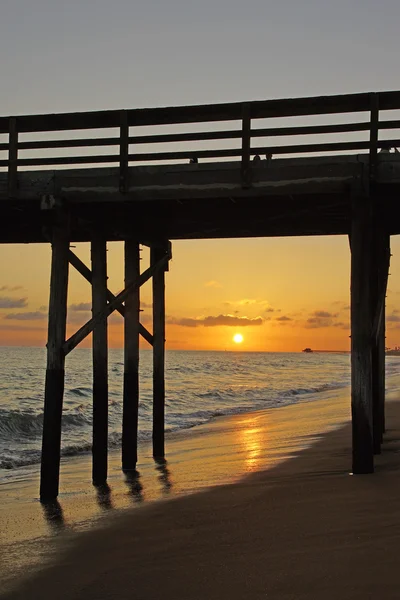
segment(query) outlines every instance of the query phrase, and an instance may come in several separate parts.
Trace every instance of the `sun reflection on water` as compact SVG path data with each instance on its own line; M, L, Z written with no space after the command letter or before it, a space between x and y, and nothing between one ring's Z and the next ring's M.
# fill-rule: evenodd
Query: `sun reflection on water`
M263 447L263 432L265 433L264 429L257 426L257 419L248 419L242 423L249 426L240 430L241 443L245 456L246 471L254 471L260 467L261 452Z

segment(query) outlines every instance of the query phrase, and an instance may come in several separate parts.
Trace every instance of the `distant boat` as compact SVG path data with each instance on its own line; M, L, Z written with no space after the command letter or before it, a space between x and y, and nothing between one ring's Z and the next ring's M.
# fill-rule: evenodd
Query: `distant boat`
M314 351L310 348L308 347L304 349L303 348L302 352L307 353L311 353Z

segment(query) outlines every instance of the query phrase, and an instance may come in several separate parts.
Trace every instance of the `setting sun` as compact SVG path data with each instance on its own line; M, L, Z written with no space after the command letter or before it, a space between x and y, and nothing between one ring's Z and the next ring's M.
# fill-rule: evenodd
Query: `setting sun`
M233 341L238 344L242 343L244 338L243 338L242 334L238 333L233 336Z

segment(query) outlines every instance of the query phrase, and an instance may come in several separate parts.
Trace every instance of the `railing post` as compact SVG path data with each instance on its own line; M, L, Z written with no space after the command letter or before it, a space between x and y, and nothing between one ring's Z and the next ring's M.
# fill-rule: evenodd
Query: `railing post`
M8 167L8 193L10 197L15 197L17 194L18 185L17 176L18 144L18 138L17 119L14 117L10 117L9 122L9 144Z
M377 93L372 93L371 96L370 123L370 143L369 166L369 177L370 183L376 180L376 176L378 147L379 119L379 97Z
M242 113L242 144L241 167L241 171L242 187L250 187L250 156L251 134L251 118L250 103L244 103Z
M119 189L122 194L127 193L129 189L128 169L129 167L129 134L128 115L126 110L120 110L120 162L119 185Z

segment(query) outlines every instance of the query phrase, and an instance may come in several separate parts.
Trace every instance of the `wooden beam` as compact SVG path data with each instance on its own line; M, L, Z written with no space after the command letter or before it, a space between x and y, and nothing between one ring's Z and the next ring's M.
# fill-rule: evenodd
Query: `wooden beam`
M370 131L370 122L356 122L330 125L317 125L290 127L251 129L251 137L274 137L339 133ZM210 131L183 133L159 134L151 134L135 136L129 136L128 142L135 145L146 144L197 141L236 139L242 139L242 130L227 130L223 131ZM18 143L18 150L48 149L88 147L120 146L121 137L109 137L107 138L95 138L48 140L22 142ZM391 120L379 123L379 129L400 129L400 120ZM4 143L0 145L0 150L7 150L9 145Z
M136 287L125 300L124 341L124 376L123 399L122 446L122 470L135 470L137 461L138 423L139 395L139 328L140 288ZM125 288L129 287L137 281L140 275L140 257L139 244L133 240L125 240Z
M165 455L165 348L165 273L163 268L153 275L152 285L153 289L153 337L154 341L153 346L153 457L162 459ZM151 248L150 254L151 258L151 265L156 265L165 255L166 250L155 248Z
M353 446L353 474L371 473L374 469L373 450L372 395L372 362L371 339L372 327L371 276L370 265L371 261L372 225L372 215L371 198L359 197L353 199L353 208L351 232L351 381L352 430Z
M69 260L71 265L90 283L92 283L92 272L71 249L69 252ZM139 332L142 337L151 345L153 345L153 337L151 333L139 322ZM120 303L115 309L123 318L125 315L125 307L123 303ZM115 300L116 296L107 288L107 301L110 302Z
M120 110L120 144L119 167L119 191L124 194L129 191L129 130L128 119L126 110Z
M69 232L68 223L65 221L53 226L52 235L52 253L48 326L47 361L44 407L40 487L40 498L42 502L54 500L58 495L59 487L60 452L61 440L61 426L64 386L64 378L65 356L63 350L63 345L65 340L67 308Z
M243 187L249 187L250 183L250 157L251 135L251 111L249 102L243 105L242 120L242 138L241 161L241 175L242 183Z
M370 107L370 93L362 93L358 94L282 99L258 101L251 102L252 118L273 118L278 117L327 114L334 114L369 111ZM242 119L243 102L192 106L183 106L137 109L128 110L128 123L135 126L225 121ZM20 123L19 132L31 132L110 128L119 126L120 110L103 111L39 115L23 115L18 117ZM389 92L379 92L379 102L381 110L394 110L400 108L400 91L391 91ZM8 133L8 117L0 117L0 133Z
M103 313L103 318L98 320L93 330L93 449L92 477L94 485L103 485L107 479L108 432L108 360L107 317L105 313L107 305L107 244L105 239L101 234L95 233L91 243L92 277L92 309L94 314Z
M370 134L369 163L369 173L370 181L374 181L376 177L378 153L378 144L379 122L379 95L374 92L371 96L370 128Z
M93 316L93 317L65 342L63 348L66 356L70 352L92 332L97 323L103 319L104 315L109 316L121 303L125 301L129 294L138 287L142 286L147 281L156 273L164 268L168 263L169 257L165 254L157 264L152 265L140 275L139 279L128 288L119 293L111 302L109 302L105 310Z
M18 165L18 137L17 120L14 116L9 119L9 133L8 156L8 193L11 198L17 197L18 187L18 177L17 173Z

